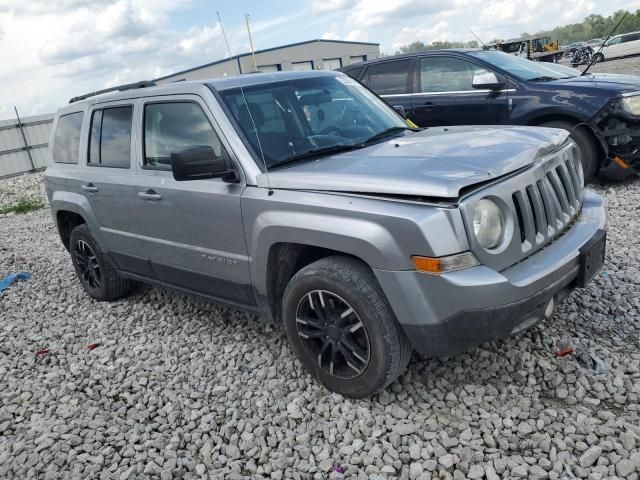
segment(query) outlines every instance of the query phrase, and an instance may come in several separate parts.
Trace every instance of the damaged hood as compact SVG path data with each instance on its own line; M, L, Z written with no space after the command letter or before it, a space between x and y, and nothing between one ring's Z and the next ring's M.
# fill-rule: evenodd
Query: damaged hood
M594 87L607 90L613 94L620 93L622 94L636 91L640 91L640 76L619 74L588 73L588 75L565 78L547 82L547 85L581 87Z
M436 127L398 137L357 150L321 157L308 162L280 168L257 177L258 186L285 189L436 197L441 198L456 198L463 188L500 177L532 164L543 154L556 148L566 140L568 133L562 130L543 128L494 126L463 126L459 127Z

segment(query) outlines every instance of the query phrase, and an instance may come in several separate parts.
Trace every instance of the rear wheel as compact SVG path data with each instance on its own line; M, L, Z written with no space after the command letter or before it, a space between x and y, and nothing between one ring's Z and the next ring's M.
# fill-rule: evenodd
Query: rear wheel
M70 238L70 251L74 268L81 283L86 292L93 298L100 301L112 301L123 297L130 293L135 283L120 277L108 257L103 253L86 224L81 224L73 229Z
M335 256L320 260L300 270L291 280L286 289L283 301L283 317L285 331L292 348L307 371L330 390L350 397L359 398L370 396L387 386L400 375L408 363L412 350L408 340L397 321L370 269L360 261L347 257Z
M542 124L539 126L546 127L563 129L570 132L570 136L577 145L580 151L584 177L584 182L586 186L593 178L600 162L599 155L599 149L595 141L586 129L567 121L551 121Z

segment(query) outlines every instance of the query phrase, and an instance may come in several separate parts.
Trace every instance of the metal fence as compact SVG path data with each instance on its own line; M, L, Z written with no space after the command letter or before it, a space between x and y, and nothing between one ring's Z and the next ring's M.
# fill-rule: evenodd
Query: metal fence
M54 114L42 115L18 118L0 121L0 178L17 175L25 172L41 170L46 167L46 160L47 148Z

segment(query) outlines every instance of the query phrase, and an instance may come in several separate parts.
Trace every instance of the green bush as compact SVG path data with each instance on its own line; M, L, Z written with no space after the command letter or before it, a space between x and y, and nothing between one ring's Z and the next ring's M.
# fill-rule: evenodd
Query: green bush
M19 199L17 203L6 207L0 207L0 214L5 214L13 212L21 214L40 209L44 207L43 203L40 199L23 197L24 198Z

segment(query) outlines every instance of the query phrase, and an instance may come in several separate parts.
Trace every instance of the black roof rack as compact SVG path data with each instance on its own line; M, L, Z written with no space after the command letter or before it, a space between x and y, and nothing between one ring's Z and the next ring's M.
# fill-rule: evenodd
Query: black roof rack
M154 82L150 81L141 81L139 82L131 83L97 91L71 98L68 103L73 103L94 96L106 93L117 91L124 91L134 89L145 88L152 87L158 85Z

